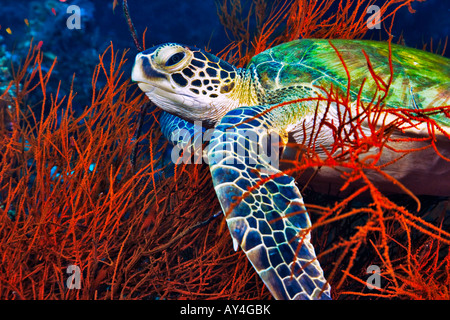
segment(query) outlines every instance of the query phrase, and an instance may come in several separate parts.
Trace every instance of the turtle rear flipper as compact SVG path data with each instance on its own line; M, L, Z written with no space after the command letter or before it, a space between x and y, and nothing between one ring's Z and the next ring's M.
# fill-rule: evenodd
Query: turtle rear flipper
M267 138L274 127L268 113L261 117L261 113L266 107L241 107L229 112L221 121L214 132L209 146L208 157L214 186L226 218L228 226L234 242L239 244L272 294L277 299L330 299L330 287L326 281L310 240L309 228L311 224L300 193L293 178L281 172L273 163L274 157L267 154ZM272 140L276 140L272 134Z

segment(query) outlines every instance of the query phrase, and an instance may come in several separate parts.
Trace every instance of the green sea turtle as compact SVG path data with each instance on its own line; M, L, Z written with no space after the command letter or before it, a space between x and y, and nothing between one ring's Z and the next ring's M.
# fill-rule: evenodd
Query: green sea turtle
M193 47L171 43L160 45L137 54L131 77L153 102L166 112L161 119L163 133L168 137L178 129L186 129L189 134L194 134L194 121L201 121L204 128L214 128L207 154L214 187L226 218L235 248L240 246L274 297L278 299L330 299L330 290L310 240L309 228L311 223L298 188L293 178L280 171L277 160L260 150L267 150L269 144L284 146L289 140L301 145L315 145L317 151L329 149L336 138L331 126L322 125L320 131L317 127L324 118L335 124L345 118L338 112L344 112L339 104L314 100L315 97L327 97L326 89L333 88L348 96L354 109L358 100L368 102L384 94L381 82L387 84L391 74L389 44L383 42L350 40L325 40L303 39L282 44L254 56L246 68L239 69L209 53ZM383 103L385 107L418 110L449 105L450 93L450 64L447 58L419 50L391 44L393 78ZM441 179L450 174L450 166L443 157L450 158L450 118L443 112L433 112L427 116L439 126L440 130L435 130L435 141L441 157L432 148L404 155L399 161L385 167L386 171L413 191L419 193L450 195L450 179ZM322 168L313 181L334 186L341 177L337 170ZM415 136L428 135L429 125L418 123L393 133L400 136ZM385 148L378 163L388 163L396 154L395 149ZM379 176L374 175L380 186L400 190L394 184ZM378 125L387 124L395 118L391 114L379 118ZM410 148L425 143L418 140ZM279 104L297 99L297 103ZM360 125L368 130L368 121Z

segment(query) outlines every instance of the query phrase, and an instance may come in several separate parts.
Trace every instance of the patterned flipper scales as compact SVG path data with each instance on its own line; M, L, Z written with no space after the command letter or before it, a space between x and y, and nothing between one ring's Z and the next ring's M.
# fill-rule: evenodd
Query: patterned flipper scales
M216 128L210 142L208 156L212 177L216 192L226 217L227 223L235 245L239 244L274 297L278 299L330 299L330 287L326 282L312 246L309 233L302 234L311 224L300 194L293 178L283 174L267 161L274 156L263 152L257 153L256 148L267 150L267 145L261 145L268 131L272 126L268 115L262 117L258 115L264 107L246 107L233 110L227 114ZM170 141L187 145L200 137L193 124L171 114L163 112L159 119L163 135Z
M300 192L293 178L281 172L268 161L269 156L260 150L267 149L263 144L274 124L269 113L261 116L265 107L243 107L230 111L221 121L214 131L209 147L208 156L211 173L216 192L226 217L227 223L235 245L239 244L272 294L277 299L330 299L330 287L326 281L310 240L310 232L303 232L311 226L311 222L304 206ZM258 133L255 141L254 133Z
M171 114L167 112L162 111L159 117L159 121L162 133L165 138L170 142L182 150L191 150L192 147L200 149L203 141L203 136L206 130L204 127L198 126L179 117ZM201 150L193 150L197 152Z

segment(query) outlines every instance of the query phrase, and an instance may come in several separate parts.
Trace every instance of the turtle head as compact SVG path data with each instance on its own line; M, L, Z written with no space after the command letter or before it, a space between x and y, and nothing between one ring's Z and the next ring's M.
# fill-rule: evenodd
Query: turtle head
M172 43L168 43L145 50L137 55L132 73L132 80L138 83L141 90L158 106L168 112L190 121L206 121L213 124L220 120L229 110L239 107L242 103L239 92L239 83L242 82L241 70L209 53L197 48Z

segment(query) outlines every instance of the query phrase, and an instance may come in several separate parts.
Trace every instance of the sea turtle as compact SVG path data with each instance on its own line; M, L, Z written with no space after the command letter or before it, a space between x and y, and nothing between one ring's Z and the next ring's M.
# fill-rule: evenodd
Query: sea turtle
M334 140L331 127L323 125L319 133L314 131L325 116L330 124L339 121L340 104L314 100L315 97L327 97L326 90L332 87L349 96L353 108L356 100L375 103L384 94L381 82L388 84L392 65L393 77L383 105L393 108L405 108L416 110L449 105L450 95L450 64L447 58L420 50L377 41L301 39L279 45L254 56L246 68L238 68L201 49L173 43L162 44L143 51L136 56L132 78L153 102L166 112L161 119L161 126L166 136L177 129L184 128L192 135L195 121L201 121L204 128L214 128L207 154L214 187L226 218L235 248L240 246L274 297L278 299L330 299L330 290L310 240L309 228L311 223L295 180L281 171L276 160L260 150L266 150L267 144L285 146L289 140L301 145L313 144L322 146L316 150L328 149ZM450 195L450 179L440 179L443 175L450 176L450 164L443 159L450 156L450 118L443 112L434 112L427 115L440 126L434 137L441 156L432 148L419 152L404 155L401 160L385 168L393 176L415 192ZM418 123L393 134L418 136L428 134L429 126ZM320 181L337 181L339 175L334 170L322 168L316 178ZM396 153L385 147L379 163L388 163ZM389 123L392 116L380 117L378 125ZM383 185L396 185L385 181ZM294 103L282 103L299 99Z

